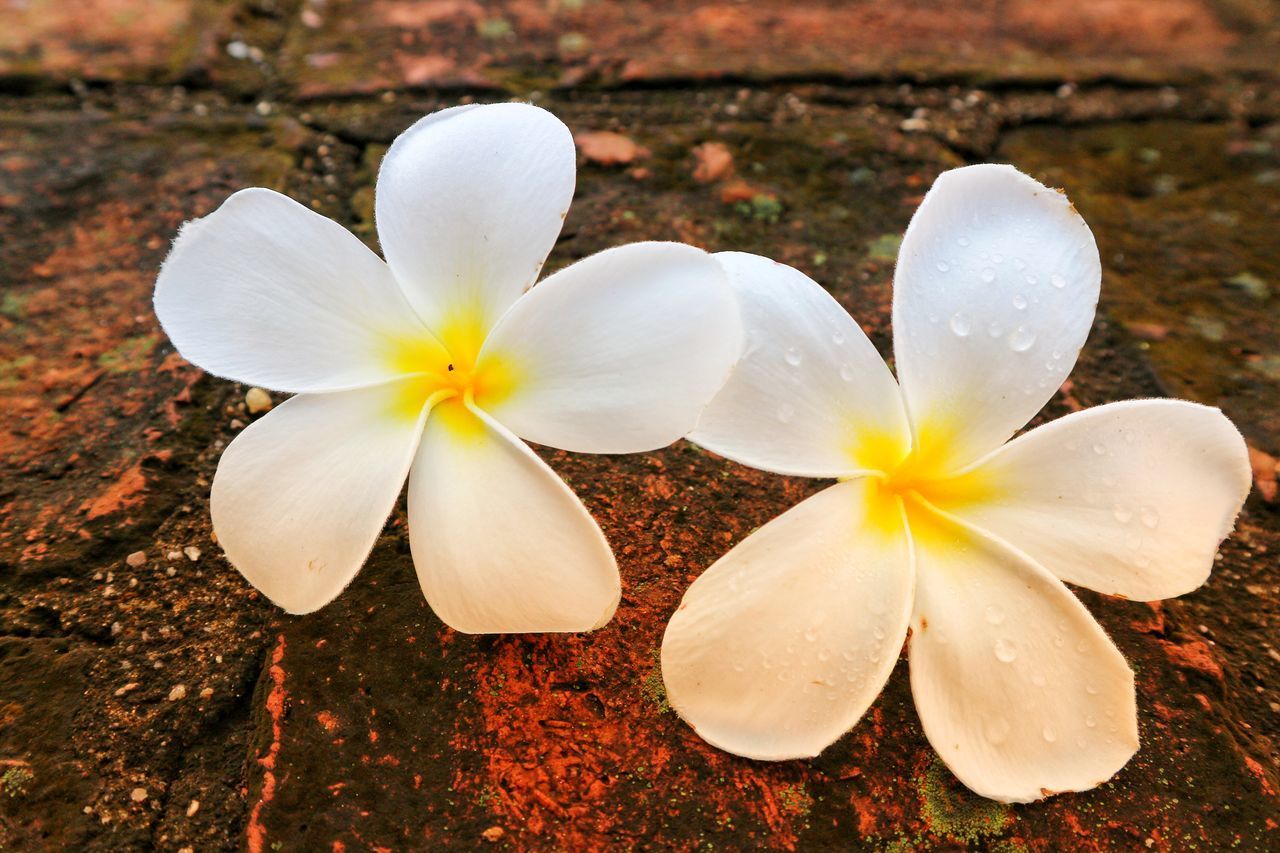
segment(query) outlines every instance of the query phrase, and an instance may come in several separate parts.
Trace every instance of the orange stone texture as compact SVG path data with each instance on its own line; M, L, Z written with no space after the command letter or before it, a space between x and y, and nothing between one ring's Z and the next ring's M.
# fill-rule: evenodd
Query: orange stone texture
M1275 486L1280 444L1280 8L1264 0L984 0L969 2L479 0L0 0L0 846L7 850L803 849L1280 849L1280 511ZM896 241L937 173L971 162L1009 162L1068 193L1097 235L1104 266L1102 305L1076 371L1034 423L1120 398L1175 395L1222 407L1248 438L1257 485L1206 586L1181 599L1148 605L1078 591L1136 670L1142 747L1125 769L1096 790L1013 807L981 800L956 782L928 746L912 704L905 658L859 726L814 760L760 764L707 746L668 709L656 659L664 626L692 579L752 530L826 484L750 471L683 442L654 453L612 458L539 450L580 495L617 552L624 594L614 620L592 634L472 637L444 628L417 591L401 504L352 587L318 614L291 618L260 597L221 556L208 520L208 488L222 448L251 420L241 386L207 376L173 352L150 307L155 275L178 227L247 185L271 186L336 219L376 248L372 187L385 146L417 117L445 105L527 99L557 112L583 145L576 198L548 269L623 242L656 239L765 254L806 271L847 307L886 356Z

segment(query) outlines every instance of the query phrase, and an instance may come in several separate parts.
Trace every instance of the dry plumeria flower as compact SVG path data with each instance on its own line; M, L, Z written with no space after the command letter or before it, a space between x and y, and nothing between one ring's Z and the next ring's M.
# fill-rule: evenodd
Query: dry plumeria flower
M376 184L376 218L384 262L342 227L280 194L257 188L235 193L213 214L184 226L156 283L155 306L163 326L183 356L216 375L295 394L238 435L221 458L210 496L214 529L231 563L267 597L293 614L315 611L338 595L363 564L408 478L408 525L414 563L427 601L447 625L471 633L587 630L608 622L621 595L618 572L608 543L577 497L521 439L575 451L621 454L663 447L688 432L727 376L741 348L734 297L719 263L698 249L678 244L640 243L607 250L571 265L531 288L560 230L575 184L575 148L567 127L545 110L522 104L454 107L425 117L400 136L387 151Z
M881 691L909 631L910 683L926 736L957 777L978 794L1003 801L1031 801L1055 792L1090 789L1116 774L1138 747L1134 678L1121 653L1062 581L1133 599L1151 600L1184 594L1203 583L1249 489L1249 468L1242 436L1218 410L1183 401L1134 399L1074 413L1006 442L1049 400L1067 376L1090 329L1099 291L1101 262L1091 232L1065 197L1007 166L985 165L945 172L927 195L906 233L896 271L893 313L898 383L850 316L818 284L791 268L746 253L719 255L740 298L747 335L743 359L690 438L746 465L785 474L840 479L746 538L693 583L665 633L661 664L670 703L709 743L739 755L772 760L814 756L851 728Z

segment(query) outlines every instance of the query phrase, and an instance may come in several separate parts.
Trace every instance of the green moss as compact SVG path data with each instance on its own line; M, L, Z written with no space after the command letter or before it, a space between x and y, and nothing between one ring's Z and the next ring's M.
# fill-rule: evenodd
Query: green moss
M877 261L893 261L897 258L902 241L902 233L890 233L881 235L867 243L867 251L870 259Z
M738 202L735 206L735 210L743 217L757 221L767 222L772 224L778 221L783 211L783 204L775 197L765 193L758 193L748 202Z
M918 786L922 801L922 816L933 833L971 845L984 837L1000 834L1012 819L1012 810L1008 805L985 799L964 788L951 774L940 760L935 759Z
M802 782L781 787L777 793L778 802L784 811L799 815L807 815L812 807L813 801Z
M0 789L10 797L15 798L23 796L28 792L28 788L35 776L29 768L20 767L10 767L0 778Z
M653 660L652 666L641 682L641 690L646 699L656 706L660 714L671 711L671 707L668 701L664 683L662 679L661 668L659 657L660 651L654 648L650 653Z
M97 360L99 366L113 373L134 372L142 369L145 365L148 357L155 348L158 342L156 337L149 335L143 335L128 338L110 350L101 354Z
M0 299L0 314L11 319L21 319L25 314L25 306L28 299L28 295L9 292L3 295Z

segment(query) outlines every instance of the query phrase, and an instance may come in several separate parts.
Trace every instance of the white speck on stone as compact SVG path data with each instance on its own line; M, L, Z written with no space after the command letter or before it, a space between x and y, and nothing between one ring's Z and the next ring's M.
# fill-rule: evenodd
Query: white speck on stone
M131 790L130 797L133 802L140 803L144 801L148 798L148 791L144 788L138 787Z
M172 550L166 553L166 559L172 561L181 559L183 555L181 551L176 550Z
M201 556L201 550L195 546L188 546L183 549L183 552L191 562L195 562L199 560Z

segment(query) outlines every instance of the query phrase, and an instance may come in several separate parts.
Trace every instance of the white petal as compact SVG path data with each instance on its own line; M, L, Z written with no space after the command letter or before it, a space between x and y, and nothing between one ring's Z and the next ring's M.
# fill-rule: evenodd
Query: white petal
M666 629L662 650L662 667L669 703L708 743L736 754L769 761L814 756L850 729L876 698L897 660L910 615L913 581L910 550L897 501L888 508L893 518L868 525L868 482L849 480L822 491L753 533L695 581Z
M1086 790L1101 784L1122 768L1138 747L1134 677L1120 653L1082 604L1050 573L1004 543L954 521L914 509L909 516L916 548L917 586L909 653L913 695L927 738L957 778L980 795L1005 802L1030 802L1057 792Z
M446 109L421 119L395 140L383 160L376 187L376 217L380 241L389 265L423 320L449 345L454 323L475 323L483 333L535 279L560 230L573 193L575 178L575 150L570 131L553 114L528 104L504 103Z
M423 424L419 407L402 405L413 393L412 382L399 382L365 389L293 397L250 426L229 445L220 460L212 487L211 512L214 529L228 560L264 595L290 613L310 613L334 599L356 575L376 540L404 484Z
M210 215L184 225L157 279L154 308L167 334L184 357L213 374L279 390L296 391L338 390L381 382L399 374L388 342L430 337L402 295L385 264L359 240L336 223L273 191L255 187L235 193Z
M955 464L964 465L998 446L1040 410L1068 375L1091 326L1099 292L1100 262L1094 236L1066 197L1007 166L982 164L943 173L926 196L905 234L895 275L893 316L897 370L915 430L924 448L945 444Z
M856 322L820 285L795 269L759 256L743 253L721 253L714 256L724 265L741 307L745 332L743 354L728 382L707 409L690 440L745 465L785 474L821 477L846 476L869 467L860 460L863 441L888 442L907 450L910 435L900 392L887 366Z
M1200 586L1209 576L1217 546L1230 532L1252 482L1246 444L1236 428L1216 409L1175 400L1138 400L1111 404L1075 413L1026 433L995 452L974 474L987 497L952 509L955 514L1009 541L1064 580L1106 593L1141 600L1156 600L1184 594Z
M639 452L665 446L693 430L703 409L725 381L738 354L742 334L736 306L720 264L699 249L676 243L637 243L600 252L550 276L512 306L485 343L481 362L497 358L509 367L515 390L497 402L478 401L496 418L524 439L573 451L605 453Z
M468 410L455 400L440 405L429 419L410 478L408 494L411 546L418 577L429 605L448 626L466 633L570 632L596 629L610 620L620 598L620 579L611 550L593 519L565 483L522 442L478 409Z

